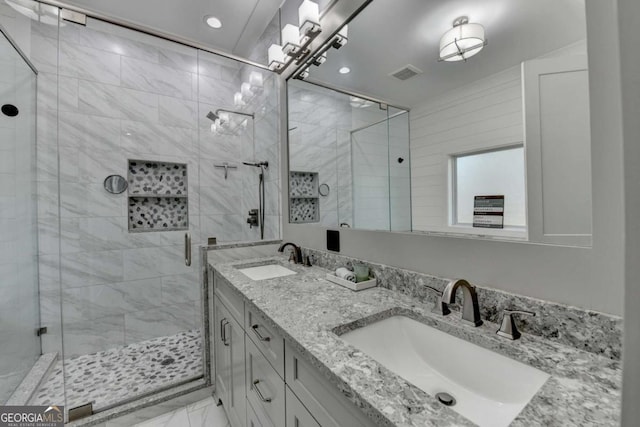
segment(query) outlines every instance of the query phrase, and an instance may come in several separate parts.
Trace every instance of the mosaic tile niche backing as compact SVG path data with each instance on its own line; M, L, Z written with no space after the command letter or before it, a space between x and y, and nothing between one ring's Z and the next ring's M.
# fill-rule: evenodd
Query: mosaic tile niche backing
M308 172L290 171L290 192L289 196L290 202L290 221L293 223L308 223L319 222L320 218L319 207L318 180L318 173Z
M187 164L145 161L141 160L130 160L128 171L128 192L129 231L163 231L184 230L188 229Z

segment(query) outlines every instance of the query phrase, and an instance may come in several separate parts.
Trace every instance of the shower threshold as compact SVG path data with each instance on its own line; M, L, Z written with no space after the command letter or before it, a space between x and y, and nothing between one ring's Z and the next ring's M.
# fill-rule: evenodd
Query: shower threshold
M34 394L30 402L31 405L64 405L69 409L92 402L94 412L103 411L159 391L181 385L203 376L201 331L196 329L169 336L156 338L113 349L71 358L57 362L51 373Z

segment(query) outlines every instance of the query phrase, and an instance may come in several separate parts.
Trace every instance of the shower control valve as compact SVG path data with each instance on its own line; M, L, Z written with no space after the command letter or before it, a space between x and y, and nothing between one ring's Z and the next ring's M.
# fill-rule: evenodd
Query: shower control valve
M253 228L253 226L258 226L258 213L259 213L258 209L250 209L248 213L249 217L247 219L247 223L249 224L250 228Z

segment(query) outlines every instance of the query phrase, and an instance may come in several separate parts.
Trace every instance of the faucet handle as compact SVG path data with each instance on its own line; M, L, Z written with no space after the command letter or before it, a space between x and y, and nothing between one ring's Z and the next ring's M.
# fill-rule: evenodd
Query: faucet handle
M439 314L445 316L451 313L450 309L449 309L447 304L443 301L442 296L443 293L437 289L427 285L425 285L425 288L430 291L437 294L438 296L437 300L431 313Z
M516 314L535 316L536 314L532 312L521 310L512 310L506 309L502 311L504 312L500 328L496 333L500 336L508 339L515 340L520 338L521 334L517 328L515 323L513 319L513 315Z

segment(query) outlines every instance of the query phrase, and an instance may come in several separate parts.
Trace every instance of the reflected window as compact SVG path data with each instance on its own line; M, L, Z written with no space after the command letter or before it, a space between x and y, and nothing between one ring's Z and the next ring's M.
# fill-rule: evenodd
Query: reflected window
M453 225L471 226L473 222L474 196L497 195L504 195L504 227L526 228L526 211L524 149L521 145L495 150L452 156L453 179L452 210L452 219Z

